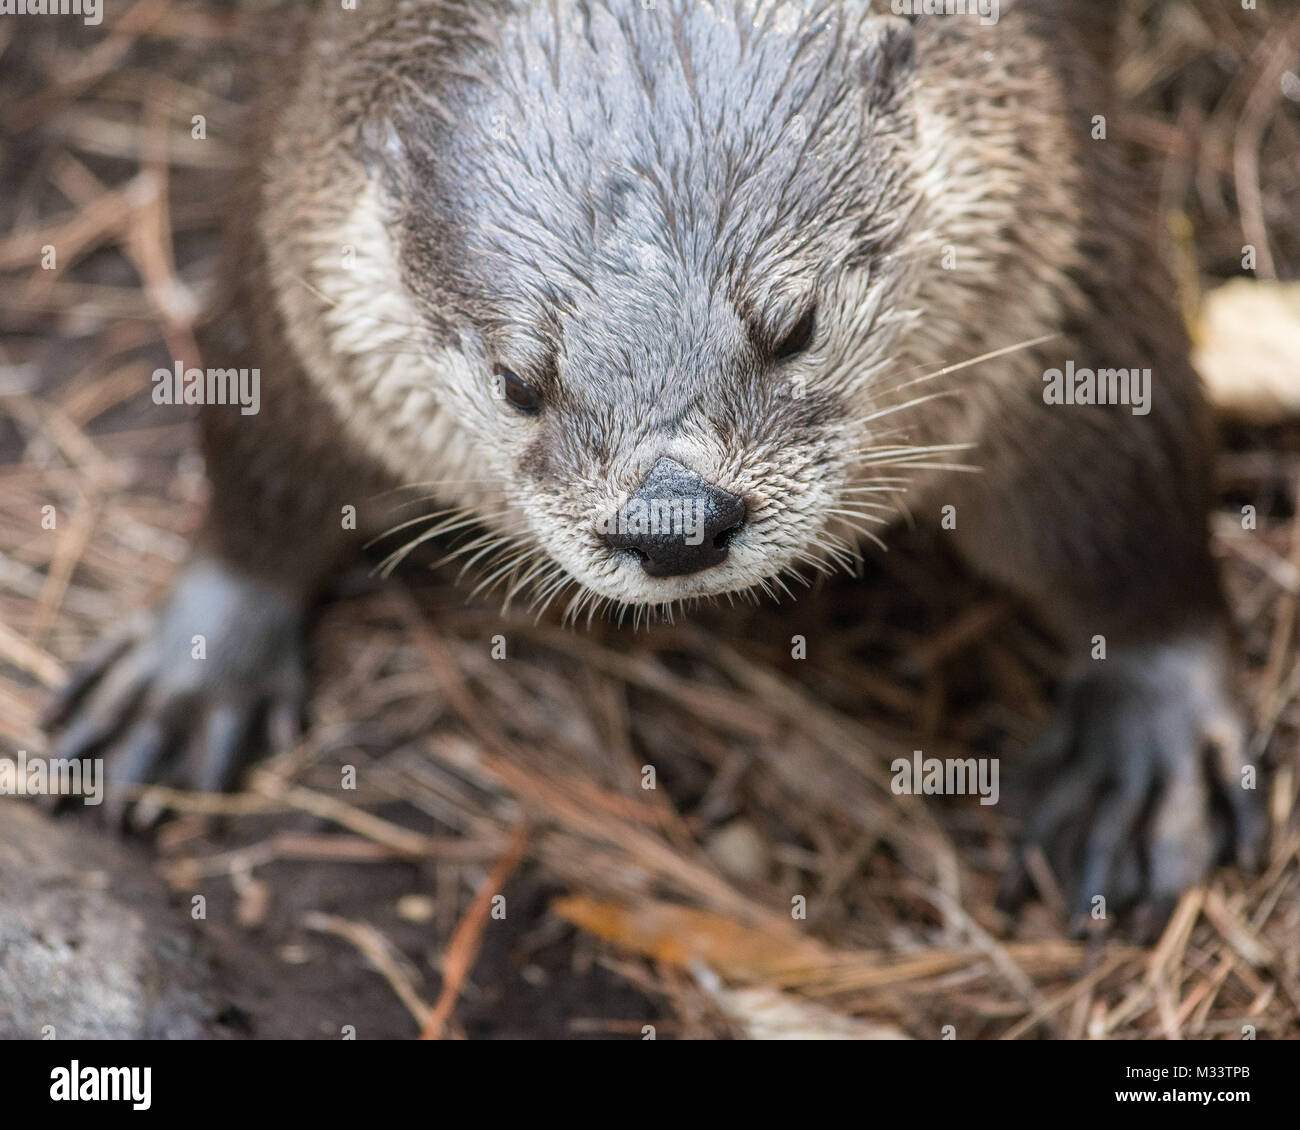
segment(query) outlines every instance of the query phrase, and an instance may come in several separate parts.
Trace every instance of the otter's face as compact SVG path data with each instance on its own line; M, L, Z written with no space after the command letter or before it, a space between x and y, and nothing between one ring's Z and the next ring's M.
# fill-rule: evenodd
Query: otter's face
M578 5L557 24L549 5L512 8L490 49L470 38L434 97L393 117L389 159L400 166L397 230L405 279L439 341L436 360L448 377L442 400L506 491L505 529L544 551L549 565L535 570L544 587L575 579L589 596L638 606L779 585L783 573L848 558L868 512L859 474L872 375L886 362L896 329L885 313L902 267L892 251L907 198L903 156L910 29L904 21L865 16L862 5L764 4L737 21L732 5Z

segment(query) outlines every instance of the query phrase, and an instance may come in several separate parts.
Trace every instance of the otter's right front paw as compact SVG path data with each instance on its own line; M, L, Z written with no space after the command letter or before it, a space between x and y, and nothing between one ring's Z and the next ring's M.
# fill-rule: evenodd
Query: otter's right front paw
M1163 928L1183 891L1201 881L1216 863L1234 860L1252 870L1261 860L1266 824L1254 767L1247 764L1246 732L1228 679L1231 662L1225 647L1212 635L1152 644L1111 658L1068 683L1062 711L1039 752L1039 772L1048 778L1027 823L1022 853L1005 877L999 901L1005 909L1014 909L1028 892L1030 877L1024 849L1039 848L1056 876L1066 881L1074 931L1082 934L1114 910L1133 909L1137 936L1148 941Z
M183 570L164 605L91 653L52 702L43 720L46 730L59 733L52 755L62 758L106 757L109 809L119 819L127 812L130 795L139 785L158 782L212 792L231 788L245 765L269 746L297 739L305 692L301 603L261 581L246 577L211 559L200 559Z

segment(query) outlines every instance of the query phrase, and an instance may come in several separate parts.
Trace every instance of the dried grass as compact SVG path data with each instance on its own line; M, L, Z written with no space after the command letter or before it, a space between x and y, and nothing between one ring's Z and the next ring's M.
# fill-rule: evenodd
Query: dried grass
M869 566L869 584L828 583L793 607L721 610L633 634L599 622L581 631L464 602L451 574L371 586L325 612L311 731L301 747L264 765L237 797L165 796L182 814L160 837L160 866L179 889L222 875L243 892L250 926L269 911L253 875L272 860L433 861L444 960L442 993L431 1006L412 972L372 926L318 913L305 926L343 935L369 957L430 1035L455 1033L456 997L472 972L490 895L520 859L568 896L555 911L618 943L602 959L677 1017L671 1029L690 1036L761 1031L772 1002L737 995L740 985L871 1021L870 1034L979 1037L1239 1038L1244 1024L1268 1038L1300 1035L1300 830L1296 827L1300 450L1294 429L1232 435L1215 534L1249 655L1248 696L1278 765L1271 791L1272 851L1260 876L1224 871L1187 895L1153 950L1109 938L1072 943L1051 900L1008 922L992 906L1009 850L1010 821L972 803L925 803L888 792L890 758L921 744L932 755L1021 750L1046 715L1054 651L1010 603L905 543ZM203 506L204 485L186 424L149 410L149 358L193 355L189 325L210 283L216 216L206 179L236 126L240 46L223 5L140 0L93 46L0 26L1 64L16 83L0 119L7 149L0 273L0 730L7 744L42 750L35 722L44 695L92 640L165 590ZM1286 104L1279 78L1300 52L1298 24L1275 15L1270 31L1210 0L1165 4L1125 2L1123 84L1139 108L1140 135L1174 223L1168 249L1189 294L1236 270L1243 241L1261 247L1260 273L1292 274L1300 256L1299 107ZM194 107L209 115L210 142L189 141ZM338 834L303 835L294 821L306 812ZM360 770L355 794L336 789L343 764ZM1241 503L1259 507L1259 530L1242 533ZM44 243L58 246L58 271L36 267ZM807 636L809 659L790 660L791 635ZM588 1028L637 1034L640 1026L612 1019ZM492 661L488 640L504 634L510 658ZM807 921L791 921L792 897L806 898ZM642 789L642 766L656 766L657 789ZM57 529L42 529L43 506L56 506ZM227 830L214 839L207 821L223 812Z

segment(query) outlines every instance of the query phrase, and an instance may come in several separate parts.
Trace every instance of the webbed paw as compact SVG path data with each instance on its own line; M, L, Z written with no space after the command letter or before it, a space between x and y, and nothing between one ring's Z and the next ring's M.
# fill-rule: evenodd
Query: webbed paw
M1228 685L1226 649L1207 639L1191 639L1133 650L1103 661L1068 683L1061 708L1036 757L1047 778L1027 819L1019 858L1004 880L999 903L1013 910L1030 890L1025 848L1040 848L1064 890L1074 930L1123 910L1135 909L1138 933L1147 938L1162 927L1182 893L1205 877L1214 865L1234 859L1249 869L1259 865L1266 826L1257 773L1249 764L1245 727Z
M290 596L215 561L201 558L184 569L160 609L136 619L124 633L103 642L88 655L46 711L43 726L56 734L51 756L70 759L106 758L107 809L116 823L130 814L130 796L140 784L165 783L208 792L232 788L247 763L271 746L297 740L305 689L301 606Z

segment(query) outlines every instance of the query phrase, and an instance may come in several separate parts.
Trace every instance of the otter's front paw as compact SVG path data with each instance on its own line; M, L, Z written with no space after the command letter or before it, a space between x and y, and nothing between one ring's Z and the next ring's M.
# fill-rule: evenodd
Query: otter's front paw
M1245 729L1228 685L1226 649L1204 638L1139 648L1101 661L1067 685L1061 710L1035 760L1044 780L1026 824L1021 856L1004 883L999 902L1007 909L1019 905L1030 885L1024 848L1040 848L1066 892L1075 929L1124 909L1136 907L1138 932L1148 937L1164 923L1182 892L1202 879L1213 865L1233 859L1251 869L1259 864L1265 827L1256 770L1248 765Z
M279 744L297 736L305 687L300 603L262 582L240 575L218 562L201 558L183 570L163 606L90 654L47 710L44 727L59 734L52 755L62 758L106 757L109 810L119 819L135 786L158 781L213 792L231 787L248 760L265 750L270 735Z

